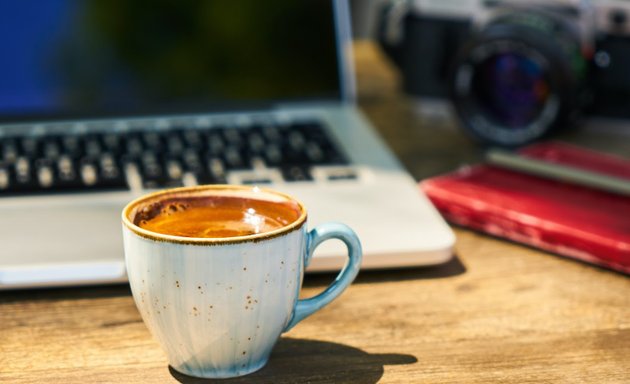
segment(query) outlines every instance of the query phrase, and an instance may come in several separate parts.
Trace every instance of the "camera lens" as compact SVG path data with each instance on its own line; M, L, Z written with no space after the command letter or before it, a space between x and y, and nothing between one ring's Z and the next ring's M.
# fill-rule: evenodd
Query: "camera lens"
M530 124L538 118L550 96L550 85L543 67L531 59L523 55L511 52L492 56L480 64L472 80L472 92L486 115L492 116L493 120L506 127L517 128Z
M579 40L570 25L564 20L557 20L541 14L519 15L514 14L498 19L487 25L459 54L451 80L451 96L457 113L464 127L476 138L487 143L506 146L517 146L539 139L560 123L575 107L574 99L585 62L581 54ZM545 22L532 22L534 17Z

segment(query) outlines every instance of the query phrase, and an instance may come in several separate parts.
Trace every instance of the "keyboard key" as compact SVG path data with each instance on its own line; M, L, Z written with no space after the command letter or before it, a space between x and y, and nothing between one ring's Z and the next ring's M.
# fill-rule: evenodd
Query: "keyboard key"
M16 179L18 184L23 184L25 185L31 183L31 165L29 159L25 157L19 157L15 163L15 169Z
M78 180L76 174L75 168L73 163L69 156L64 155L59 158L57 162L57 173L61 181L65 183L73 183Z
M239 146L242 144L241 131L240 133L241 130L237 128L224 128L222 129L221 129L224 138L227 144L233 146Z
M198 148L202 146L202 138L201 134L198 130L194 129L183 130L182 135L183 137L187 147L196 148Z
M283 167L281 170L284 179L289 182L305 181L309 181L313 180L310 171L306 167L296 166L290 166L288 167Z
M262 126L261 130L264 136L268 141L273 143L275 142L279 142L281 139L281 137L279 129L275 126L272 125Z
M291 149L292 150L298 152L302 150L303 149L306 142L302 133L298 131L293 131L289 133L288 140L288 144Z
M324 153L320 145L314 142L308 142L305 147L305 153L307 158L311 163L318 164L324 161Z
M162 145L161 139L159 134L160 133L151 131L152 132L144 132L142 135L142 139L147 149L155 151L160 149Z
M37 169L37 176L40 186L44 188L49 188L53 186L54 181L54 177L53 170L48 161L44 163L39 165Z
M327 178L330 182L331 181L355 180L359 178L355 170L349 169L345 170L340 170L332 171L328 174Z
M62 137L61 141L62 141L63 152L73 157L78 157L82 155L82 151L81 146L82 144L78 136L72 135L67 135Z
M107 152L114 154L120 153L123 143L124 139L122 135L118 133L107 133L102 135L101 139L105 148Z
M224 158L226 167L231 170L238 169L246 169L250 168L249 162L237 148L233 147L228 147L224 153Z
M140 174L145 184L150 182L152 187L160 185L161 183L165 181L164 173L162 167L157 158L153 153L148 152L143 155L141 159Z
M268 178L254 178L248 179L250 178L245 178L241 180L241 183L245 185L254 185L271 184L272 180Z
M220 156L224 151L226 147L224 140L218 132L213 132L208 135L207 143L208 153L212 156Z
M159 161L156 153L152 151L145 151L140 158L141 162L144 164L155 164L159 163Z
M6 190L9 189L11 183L10 182L10 173L9 169L5 166L0 166L0 191Z
M256 132L253 132L249 134L247 142L248 142L248 148L250 152L250 153L257 154L262 153L265 148L265 142L263 138L260 134Z
M183 155L182 158L184 166L187 171L191 171L193 173L202 173L203 167L199 154L193 150L186 150Z
M98 139L94 137L91 137L86 140L84 144L85 146L85 153L87 156L94 157L98 157L101 153L101 145Z
M141 176L145 179L160 179L163 175L162 168L160 164L156 163L144 163L141 169Z
M180 136L172 133L167 136L166 141L167 149L170 154L177 155L182 153L184 149L184 142L180 137Z
M111 154L105 154L100 157L99 164L102 178L107 182L119 182L124 181L121 169Z
M283 159L283 155L281 150L279 146L275 144L272 144L267 146L264 154L264 158L268 167L274 167L278 166L282 163Z
M6 140L3 145L2 148L2 158L5 162L10 163L12 163L16 161L19 154L19 152L16 144L14 140Z
M81 178L83 182L86 186L94 186L98 181L98 175L96 166L92 163L86 162L80 166L80 172Z
M139 137L132 136L127 140L126 147L126 154L133 156L135 156L140 155L143 151L144 150L142 142Z
M209 175L215 179L225 178L225 167L221 159L217 158L210 158L208 161L208 167Z
M38 154L39 148L39 142L36 138L32 137L23 137L20 143L22 151L23 154L31 158L35 158Z
M181 180L183 176L183 169L179 161L175 160L169 160L166 164L166 170L168 177L172 180Z
M46 141L43 145L43 154L46 158L50 159L54 159L58 158L61 154L61 149L57 140L53 138L50 138L46 140Z

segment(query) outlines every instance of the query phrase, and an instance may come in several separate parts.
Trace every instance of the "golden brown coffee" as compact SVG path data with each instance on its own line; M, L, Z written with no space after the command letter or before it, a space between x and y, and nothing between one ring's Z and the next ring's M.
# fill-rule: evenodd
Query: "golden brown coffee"
M147 230L163 234L195 238L221 238L251 235L268 232L281 228L299 219L300 211L296 204L292 202L276 202L229 196L185 196L183 197L170 197L160 201L150 203L140 208L136 213L133 222L140 227Z

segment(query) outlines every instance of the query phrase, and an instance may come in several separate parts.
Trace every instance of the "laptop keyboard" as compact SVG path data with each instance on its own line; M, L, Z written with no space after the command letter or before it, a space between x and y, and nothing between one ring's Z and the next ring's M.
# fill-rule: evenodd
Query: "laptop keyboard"
M136 182L143 188L161 188L195 184L211 184L226 183L231 172L251 170L254 175L258 169L273 169L278 171L286 182L308 181L313 179L311 172L313 166L326 165L347 165L348 160L330 138L323 125L315 120L284 125L256 125L245 127L214 127L206 129L178 129L62 135L48 135L0 138L0 195L57 192L127 190ZM249 183L263 183L270 182L266 177L248 179Z

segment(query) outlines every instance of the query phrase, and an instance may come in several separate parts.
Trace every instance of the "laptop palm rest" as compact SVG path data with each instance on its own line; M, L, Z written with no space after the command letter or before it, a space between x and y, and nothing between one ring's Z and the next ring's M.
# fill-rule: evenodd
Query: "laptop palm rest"
M85 282L96 283L100 282L125 281L125 271L121 235L117 232L113 233L112 228L119 228L121 205L117 203L109 203L92 205L68 202L51 204L33 202L27 206L22 205L18 207L7 205L0 207L0 231L3 237L13 239L5 243L0 258L0 287L7 285L12 287L46 285L66 285L70 282L77 283Z

